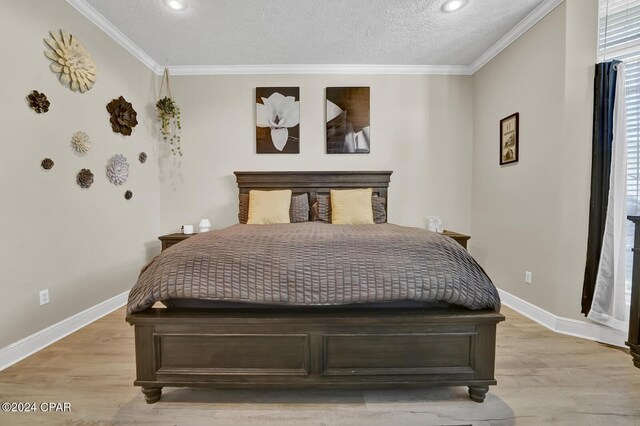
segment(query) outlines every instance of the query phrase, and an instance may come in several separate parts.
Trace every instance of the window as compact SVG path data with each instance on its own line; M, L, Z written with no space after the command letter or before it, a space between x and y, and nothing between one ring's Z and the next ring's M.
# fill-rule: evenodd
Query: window
M600 0L599 23L599 61L615 59L624 61L626 69L625 75L626 79L627 144L627 211L629 215L640 215L640 0ZM633 257L631 250L633 246L634 230L633 225L628 221L627 234L627 258L626 269L627 303L630 303L632 261Z

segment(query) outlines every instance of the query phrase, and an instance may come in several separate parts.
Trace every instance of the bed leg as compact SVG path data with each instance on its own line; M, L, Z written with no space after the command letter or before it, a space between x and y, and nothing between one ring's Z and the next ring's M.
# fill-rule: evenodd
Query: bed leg
M488 393L489 387L487 386L469 386L469 395L470 399L476 402L480 403L484 402L486 395L487 391Z
M162 387L142 387L141 390L144 395L145 395L145 399L148 404L152 404L160 400L162 392Z

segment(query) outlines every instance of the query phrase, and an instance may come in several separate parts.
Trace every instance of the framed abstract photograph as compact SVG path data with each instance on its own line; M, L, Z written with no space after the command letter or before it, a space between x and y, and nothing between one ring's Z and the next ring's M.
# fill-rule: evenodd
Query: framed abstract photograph
M519 156L519 113L515 113L500 120L500 165L508 164L518 162Z
M326 150L327 154L342 153L370 153L370 87L327 87L326 92Z
M300 124L299 87L277 87L265 88L257 87L256 92L256 150L257 154L270 153L284 153L288 154L300 152Z

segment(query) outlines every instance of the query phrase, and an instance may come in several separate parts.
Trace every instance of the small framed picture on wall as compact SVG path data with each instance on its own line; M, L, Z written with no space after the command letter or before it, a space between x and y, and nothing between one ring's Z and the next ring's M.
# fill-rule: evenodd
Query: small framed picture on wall
M500 120L500 165L508 164L518 162L519 158L519 113L515 113Z

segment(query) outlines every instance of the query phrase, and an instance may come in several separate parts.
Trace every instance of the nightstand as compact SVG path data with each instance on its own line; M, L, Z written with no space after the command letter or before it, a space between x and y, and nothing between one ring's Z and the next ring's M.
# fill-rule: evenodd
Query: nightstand
M449 237L453 239L461 245L466 249L467 249L467 242L470 238L470 236L447 230L443 230L442 235L448 236Z
M162 243L162 251L163 251L172 246L182 241L187 239L192 236L197 235L197 233L190 234L176 233L172 233L174 234L169 234L158 237L158 238Z

